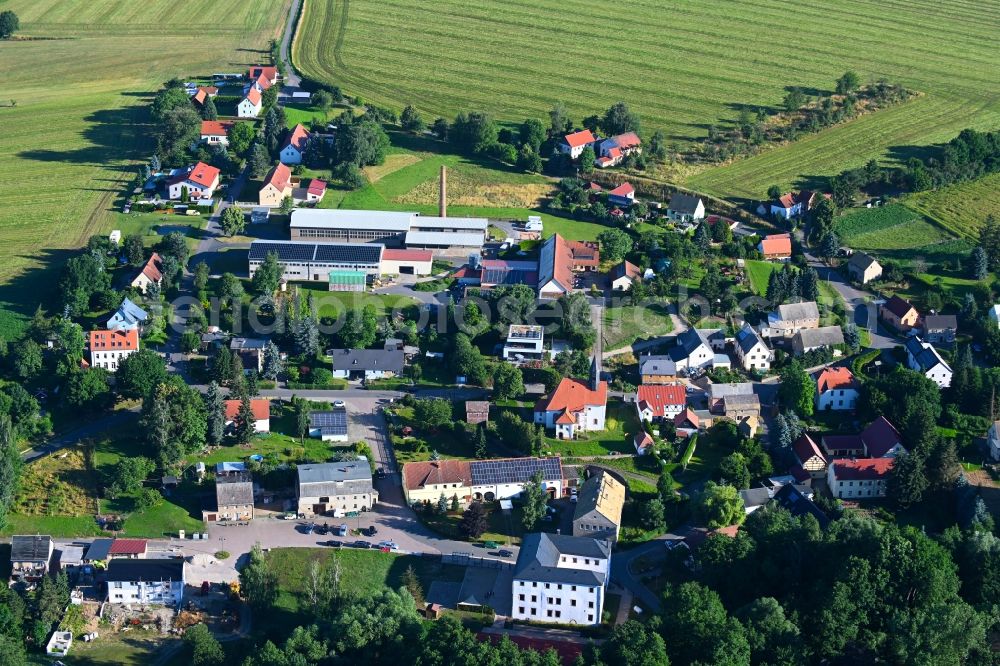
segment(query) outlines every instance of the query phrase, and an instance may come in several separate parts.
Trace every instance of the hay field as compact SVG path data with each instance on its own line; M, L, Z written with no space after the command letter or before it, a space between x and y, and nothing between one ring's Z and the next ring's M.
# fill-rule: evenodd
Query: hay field
M2 6L18 13L21 25L17 40L0 42L0 81L4 82L0 112L3 139L0 143L0 337L15 334L24 315L49 299L68 250L79 246L94 232L111 230L123 187L135 173L125 167L149 158L152 148L144 125L148 98L166 79L240 70L267 57L269 40L279 35L291 0L187 0L181 5L163 0L130 1L124 0L10 0Z
M1000 52L993 47L1000 24L1000 0L925 0L735 0L723 3L698 0L624 0L612 4L593 0L507 0L501 5L491 0L308 0L292 53L296 66L313 79L341 85L345 92L399 108L410 102L431 117L480 107L508 120L543 116L557 100L565 102L577 121L624 98L641 114L647 129L663 128L679 144L706 134L709 125L736 118L738 104L778 105L790 84L830 91L837 76L850 67L864 78L884 77L924 93L919 99L727 167L712 168L689 179L689 184L716 195L759 197L770 184L808 184L812 177L831 174L874 158L908 157L897 149L945 140L967 126L983 128L1000 126L1000 86L994 73L1000 68Z
M957 235L977 239L979 229L989 214L1000 220L1000 174L992 174L976 181L955 185L935 191L922 192L905 198L902 202L906 207L925 215Z

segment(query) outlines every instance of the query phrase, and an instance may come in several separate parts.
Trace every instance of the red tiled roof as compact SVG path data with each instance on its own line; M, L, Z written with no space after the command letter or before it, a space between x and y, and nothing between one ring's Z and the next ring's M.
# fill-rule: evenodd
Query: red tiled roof
M803 464L813 457L818 457L826 461L826 459L816 444L808 434L803 434L792 446L794 452L799 461Z
M641 146L641 141L635 132L629 132L612 137L619 148L624 149L629 149Z
M615 267L614 274L615 278L626 277L633 279L641 277L642 273L641 269L634 264L626 260Z
M616 147L613 147L608 150L607 158L614 159L622 156L622 152L620 148Z
M430 261L434 258L432 251L426 250L400 249L385 248L382 255L383 259L399 261Z
M452 273L452 277L457 278L481 278L482 272L480 269L473 269L468 266L463 266Z
M564 142L572 148L583 146L592 143L597 140L589 129L575 132L564 136Z
M327 188L327 183L323 180L314 178L310 180L307 190L308 194L319 196L323 194Z
M901 438L899 432L885 417L880 416L875 420L859 435L865 444L867 455L873 458L880 458L897 444L901 443Z
M760 250L764 256L790 256L792 252L792 247L790 234L775 234L764 237L760 242Z
M252 88L247 92L246 98L255 106L261 105L261 93L256 88Z
M574 413L584 410L587 405L597 405L604 406L607 402L607 392L608 386L606 381L601 381L596 391L590 389L586 383L570 378L564 378L548 400L541 401L543 411L562 411L567 410Z
M277 68L274 66L253 66L249 68L248 78L252 81L258 79L263 76L269 83L277 79Z
M471 467L469 461L457 460L439 460L407 463L403 466L402 475L403 486L408 490L416 490L429 485L454 484L471 485Z
M834 469L834 475L837 480L878 480L888 476L895 458L865 458L863 459L839 459L832 462Z
M295 147L300 153L304 151L310 136L310 134L302 124L297 124L286 138L281 147L282 150L290 145Z
M108 553L111 555L122 555L141 554L146 552L147 541L139 539L115 539L112 543Z
M270 417L270 402L266 399L251 399L250 406L255 420L268 420ZM224 400L226 422L235 420L240 408L241 400Z
M914 307L907 301L894 294L882 307L890 312L900 319L907 315Z
M162 279L162 275L160 268L162 260L159 254L154 252L144 266L141 272L144 275L150 280L154 282L158 282Z
M203 120L201 124L201 135L203 138L209 136L226 136L235 123L232 121L223 121Z
M853 374L849 368L845 367L840 367L836 368L826 368L820 372L817 378L817 384L818 392L822 393L828 390L844 389L855 388L857 384Z
M790 193L786 193L779 196L778 202L780 206L786 209L791 209L795 205L796 201L794 195Z
M89 335L90 352L101 351L139 350L139 338L137 329L129 330L99 330L91 331Z
M585 241L567 241L567 245L574 265L591 266L597 267L600 263L600 258L599 247L596 243Z
M576 423L576 419L571 411L564 409L560 414L554 421L555 424L572 424Z
M199 105L203 104L208 97L207 91L203 88L199 87L196 92L192 97L192 100Z
M220 170L215 167L207 165L202 162L197 162L188 175L187 180L207 188L212 188L217 185L220 174Z
M609 195L623 197L629 197L630 195L634 195L635 191L634 187L630 184L626 182L620 185L609 192Z
M552 260L553 264L551 270L552 278L560 284L567 292L573 289L574 281L572 266L572 256L566 241L560 234L556 233L545 242L553 244Z
M272 168L264 179L262 187L265 187L270 184L280 191L284 191L291 186L291 171L287 165L279 162Z
M652 447L655 442L651 435L644 430L640 430L634 437L634 443L637 449L642 449Z
M641 410L648 406L653 412L656 417L664 417L667 406L686 406L686 394L685 387L681 385L642 385L638 387L636 399Z
M592 191L602 191L603 187L599 184L591 181L588 184L585 189Z
M685 423L690 423L690 425L696 428L700 426L700 421L698 417L692 409L686 408L674 417L674 424L678 427L683 427Z

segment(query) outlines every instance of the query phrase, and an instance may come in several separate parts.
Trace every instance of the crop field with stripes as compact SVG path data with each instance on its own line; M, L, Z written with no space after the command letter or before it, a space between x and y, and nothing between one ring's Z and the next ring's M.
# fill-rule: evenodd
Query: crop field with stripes
M280 34L291 0L186 0L182 3L165 1L10 0L2 6L19 14L21 28L14 40L0 42L0 127L3 133L0 142L0 338L15 334L24 314L49 301L68 251L85 243L89 235L114 228L125 187L135 175L134 163L149 159L152 150L145 108L152 94L166 79L245 71L246 67L267 57L269 41Z
M308 0L292 53L296 66L312 78L341 86L346 93L398 109L412 103L429 118L482 108L505 120L519 121L526 116L543 118L556 101L565 103L577 121L625 99L641 115L645 129L663 129L680 147L706 134L709 126L733 120L742 104L779 105L789 85L830 92L836 77L851 68L865 81L883 77L922 93L917 99L729 165L710 168L688 177L688 185L722 197L761 197L770 184L803 185L871 159L906 159L914 148L949 139L964 127L989 128L1000 126L1000 50L995 48L1000 19L999 0L734 0L726 3L697 0L624 0L612 3L589 0L326 0Z

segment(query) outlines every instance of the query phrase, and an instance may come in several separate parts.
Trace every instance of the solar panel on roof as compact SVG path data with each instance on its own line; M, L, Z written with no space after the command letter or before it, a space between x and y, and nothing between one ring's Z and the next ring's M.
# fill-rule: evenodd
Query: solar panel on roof
M346 429L347 425L346 411L342 410L332 410L334 411L314 412L310 412L310 422L313 427L317 427L324 428L329 427L336 428L340 427Z
M318 262L355 263L364 263L375 264L380 262L382 246L365 244L336 245L330 244L318 244L315 259Z
M541 471L543 479L549 480L561 478L561 469L558 459L540 459L526 458L524 459L484 461L475 461L470 464L470 468L473 485L485 485L523 483L529 481L536 471Z
M292 243L258 242L251 242L249 253L249 261L258 260L262 261L272 252L277 254L280 262L307 262L312 261L317 246L312 243Z

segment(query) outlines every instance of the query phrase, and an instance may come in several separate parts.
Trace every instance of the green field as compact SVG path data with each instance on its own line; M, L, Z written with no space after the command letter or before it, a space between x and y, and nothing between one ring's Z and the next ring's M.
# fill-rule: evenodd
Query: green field
M753 293L759 296L765 296L770 278L771 273L781 268L780 264L772 262L755 260L746 260L746 271Z
M636 341L665 335L671 332L673 326L666 305L658 304L651 304L643 306L634 306L626 305L604 308L603 336L604 350L609 351L631 344Z
M993 128L1000 120L995 72L1000 64L1000 51L994 48L1000 1L988 0L971 5L965 0L876 2L872 0L739 0L723 3L682 0L666 5L655 0L597 1L513 0L500 7L488 0L314 0L306 5L293 49L294 64L311 78L341 86L346 93L398 108L411 103L430 117L481 108L513 122L528 116L542 117L558 101L564 102L577 121L623 98L640 113L648 129L662 128L679 144L705 136L709 125L736 118L738 104L777 105L790 84L829 91L841 72L854 68L864 80L884 77L922 93L919 99L692 178L689 184L715 194L760 197L769 185L803 183L879 157L907 158L892 149L947 140L964 127ZM625 21L627 31L614 30Z
M210 75L215 72L242 72L249 65L267 58L268 41L280 34L290 0L189 0L179 12L177 3L155 0L144 2L92 2L88 0L9 0L2 7L17 12L21 22L20 39L0 42L0 80L5 82L0 117L5 136L0 145L0 337L9 337L19 329L20 317L51 297L58 270L72 248L79 247L91 234L116 228L114 210L122 205L122 190L134 173L127 167L151 155L145 107L151 94L168 78Z
M978 237L978 230L989 214L1000 219L1000 174L992 174L976 181L958 184L940 190L923 192L907 197L903 202L906 207L925 215L957 235L970 237L974 239Z
M922 247L950 240L949 234L926 220L922 215L898 204L893 204L883 207L868 209L859 209L835 220L834 229L842 243L855 249L870 250L904 250Z

